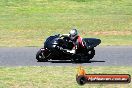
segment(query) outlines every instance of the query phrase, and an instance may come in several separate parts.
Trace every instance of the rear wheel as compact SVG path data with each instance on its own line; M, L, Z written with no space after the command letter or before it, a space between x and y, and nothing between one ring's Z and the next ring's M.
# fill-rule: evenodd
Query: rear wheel
M45 62L49 60L46 58L45 53L41 50L39 50L36 55L36 60L37 58L38 62Z
M81 62L81 56L76 54L72 56L72 62L78 63Z

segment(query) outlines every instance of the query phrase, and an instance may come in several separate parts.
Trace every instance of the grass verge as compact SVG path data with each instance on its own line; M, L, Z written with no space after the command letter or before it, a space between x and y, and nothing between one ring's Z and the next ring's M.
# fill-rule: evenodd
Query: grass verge
M0 46L12 47L23 46L40 46L43 44L43 40L44 40L49 36L56 33L68 33L70 29L74 28L78 28L80 32L83 37L96 37L101 38L102 42L102 45L132 45L132 12L131 7L132 9L132 4L131 0L1 0L0 5ZM104 32L109 32L107 36L105 35L107 34L102 34L94 35L94 32ZM113 33L113 31L116 31L116 37ZM125 34L123 35L117 32L121 32ZM129 34L124 32L129 31ZM93 32L92 34L89 34L89 32Z
M71 67L65 66L67 67L59 66L55 67L49 66L41 66L43 67L37 66L38 67L34 66L35 67L31 66L33 67L0 67L0 88L114 88L132 88L132 83L126 84L87 84L83 86L81 86L76 83L75 76L77 73L77 68L79 67ZM132 75L132 67L126 66L98 66L100 67L94 66L84 66L84 70L85 69L87 73L93 73L100 74L98 73L115 74L119 74L117 73L124 74L128 74Z

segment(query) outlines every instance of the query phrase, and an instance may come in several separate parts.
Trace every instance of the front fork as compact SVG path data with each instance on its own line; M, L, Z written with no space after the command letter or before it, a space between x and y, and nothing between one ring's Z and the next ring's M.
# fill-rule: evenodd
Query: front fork
M49 58L51 55L51 54L48 49L43 48L39 49L45 54L45 58Z

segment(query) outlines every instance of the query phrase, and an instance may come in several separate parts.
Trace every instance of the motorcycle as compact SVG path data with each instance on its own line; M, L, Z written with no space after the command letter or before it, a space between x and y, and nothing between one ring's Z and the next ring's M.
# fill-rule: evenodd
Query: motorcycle
M101 40L96 38L83 38L82 40L85 47L86 48L83 48L75 51L77 51L77 52L73 54L73 53L66 51L68 50L72 50L72 49L74 45L72 41L70 41L70 38L65 36L66 37L62 37L61 35L61 38L59 33L58 35L56 35L48 37L44 43L44 47L39 50L36 55L36 58L38 62L45 62L49 60L70 60L74 62L80 62L84 61L87 62L94 57L95 53L95 51L94 47L95 47L101 43ZM62 48L62 49L60 48L61 46Z

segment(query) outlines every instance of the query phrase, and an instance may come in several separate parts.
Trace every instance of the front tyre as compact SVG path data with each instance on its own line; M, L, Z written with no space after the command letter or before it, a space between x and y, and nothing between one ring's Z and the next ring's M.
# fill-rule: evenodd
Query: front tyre
M45 54L44 53L41 49L37 52L36 56L36 60L37 58L38 62L45 62L49 60L45 57Z

